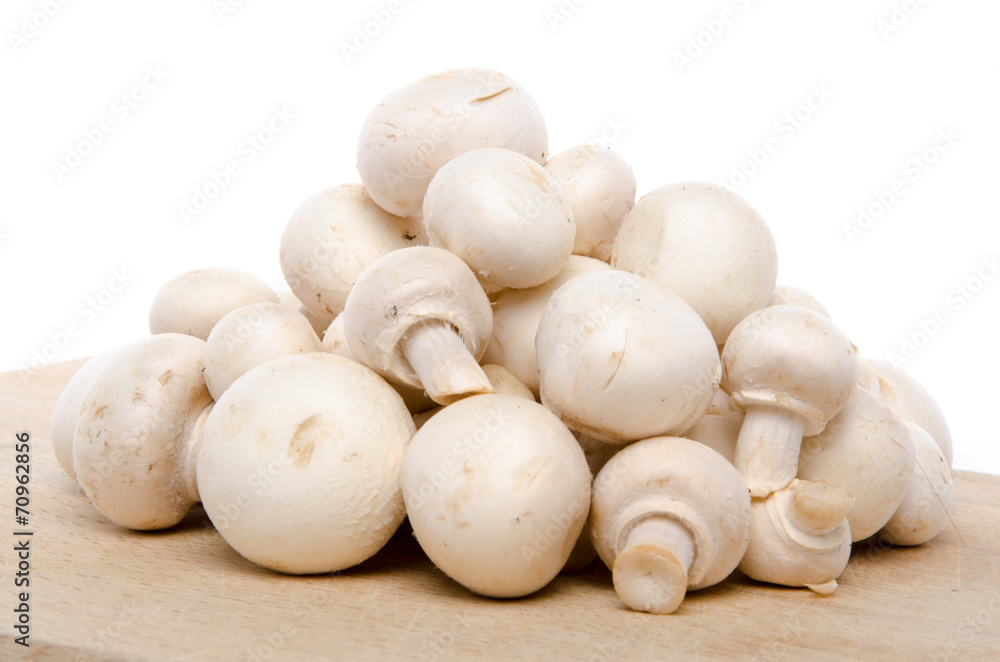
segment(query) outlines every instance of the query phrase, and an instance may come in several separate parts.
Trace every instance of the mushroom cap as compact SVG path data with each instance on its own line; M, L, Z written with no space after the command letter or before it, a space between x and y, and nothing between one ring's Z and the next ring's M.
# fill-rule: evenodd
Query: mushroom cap
M572 255L554 278L536 287L520 289L506 289L494 300L492 336L483 356L483 362L504 366L538 397L539 391L538 370L535 345L536 335L541 317L552 294L561 286L577 275L591 271L611 269L606 263L588 257Z
M342 311L347 297L356 280L371 263L391 251L425 242L420 224L388 213L373 202L362 185L352 183L327 188L309 197L293 212L284 229L280 244L280 265L286 281L301 303L314 314L328 320Z
M823 585L833 581L842 574L849 561L852 541L850 527L842 515L848 511L850 500L845 490L821 481L802 481L795 478L790 485L763 498L752 498L750 541L738 568L751 579L782 585L797 587ZM816 509L823 512L817 514L825 520L840 520L835 525L822 532L803 531L796 525L793 511L797 508Z
M721 371L716 345L700 317L680 297L653 282L624 271L611 269L588 272L571 279L553 294L538 326L536 345L541 398L570 428L604 441L621 444L652 436L682 434L704 414L712 399Z
M113 354L116 349L110 349L94 356L81 366L66 384L55 404L50 420L50 433L54 454L59 464L69 477L75 481L76 477L73 467L73 440L85 392L93 378L104 364Z
M777 285L775 288L766 306L783 305L793 305L808 309L820 314L828 318L832 319L830 314L820 301L801 288Z
M336 355L341 356L360 363L350 349L343 327L343 315L341 314L332 321L324 333L320 350ZM411 414L415 415L426 412L439 406L435 401L430 398L422 388L413 388L389 382L391 386L399 393Z
M390 381L415 388L422 388L421 383L403 353L401 343L412 326L424 320L442 320L454 326L471 354L478 360L485 350L492 328L492 313L489 300L470 269L460 258L443 249L430 247L410 247L393 252L377 260L360 277L348 297L343 316L344 331L351 350L358 360Z
M846 403L859 379L859 368L855 348L845 335L826 317L810 310L791 305L779 305L765 308L749 315L733 330L722 353L723 374L721 384L737 405L744 409L752 405L769 405L798 413L805 419L804 436L820 434L826 424Z
M766 305L774 290L777 274L777 253L773 237L760 215L739 195L715 184L700 182L683 182L656 189L639 200L622 223L615 240L611 264L614 268L628 270L648 277L676 293L697 311L713 334L717 345L724 344L730 332L744 317Z
M902 419L915 423L926 431L940 447L949 466L953 464L953 443L949 427L939 404L921 384L904 370L885 361L863 357L860 361L877 375L881 395L888 406Z
M214 400L218 400L226 389L240 376L257 365L290 354L320 351L320 341L309 322L303 315L280 304L266 303L245 306L229 313L217 323L208 337L204 357L204 377L208 388Z
M271 287L253 275L236 269L217 267L192 270L176 276L163 285L155 295L149 311L149 326L151 334L176 333L190 335L206 341L212 328L224 316L231 311L252 303L278 303L277 295Z
M502 148L481 148L462 153L440 167L428 186L423 204L423 218L431 246L444 248L461 257L482 280L503 287L523 288L537 286L553 278L565 264L573 250L575 231L571 207L557 183L542 166L522 154Z
M880 398L859 385L855 389L847 403L818 436L804 438L799 456L798 477L804 480L822 480L837 485L853 495L854 503L847 515L853 542L865 539L879 531L897 510L905 495L913 472L914 452L911 436L903 421L890 410Z
M907 421L906 425L911 434L915 449L915 461L912 469L913 477L899 508L879 533L881 539L895 545L918 545L931 540L947 526L954 498L954 486L950 468L942 450L937 444L935 439L917 424Z
M590 522L593 545L608 568L614 568L616 558L622 551L631 528L647 517L664 516L681 524L691 534L695 551L687 576L690 590L706 587L722 581L736 568L748 544L751 500L745 483L734 467L716 452L700 443L678 437L657 437L639 441L624 448L607 462L594 480Z
M197 501L197 491L190 481L188 444L197 438L204 415L212 401L202 376L202 359L206 342L185 334L157 334L117 348L93 377L84 395L73 441L73 464L78 483L95 507L110 520L127 528L143 530L167 528L179 522Z
M495 392L504 394L513 395L531 401L535 401L534 394L508 370L502 366L488 363L485 363L481 366L484 373L487 377Z
M631 167L621 156L611 150L591 145L574 147L554 155L545 164L545 168L561 186L563 193L569 202L576 227L573 253L607 261L611 259L612 248L621 223L634 206L636 191L636 181Z
M717 388L710 406L705 415L684 433L684 437L704 444L719 453L731 463L734 463L736 445L745 416L745 412L735 405L729 395L721 388Z
M580 533L589 509L591 476L582 449L567 428L550 411L532 401L503 393L472 396L447 406L426 422L414 437L403 461L402 484L407 512L416 537L431 560L450 577L476 593L493 597L519 597L543 588L563 567Z
M377 552L395 532L405 515L399 481L403 455L415 427L399 395L372 371L351 360L323 352L286 356L255 367L235 382L223 395L206 421L197 461L198 484L206 512L225 540L244 557L264 567L290 574L325 573L357 565Z
M486 147L502 147L525 155L539 163L544 162L548 151L548 135L543 116L537 104L520 84L500 72L478 68L448 71L413 82L387 95L370 112L361 129L357 152L357 166L362 181L371 196L380 207L399 216L413 216L419 212L429 183L438 169L451 159L469 150Z

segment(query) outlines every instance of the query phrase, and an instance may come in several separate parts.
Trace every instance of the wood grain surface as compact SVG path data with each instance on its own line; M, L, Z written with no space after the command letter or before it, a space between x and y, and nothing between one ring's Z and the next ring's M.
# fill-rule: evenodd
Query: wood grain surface
M50 413L60 390L82 361L73 361L30 372L0 374L0 486L0 611L3 621L0 660L152 660L511 659L635 660L650 659L813 659L1000 660L1000 477L957 471L953 524L931 542L914 548L886 548L858 542L838 591L831 596L761 584L736 574L718 586L689 594L675 615L657 616L630 612L616 599L609 572L598 564L574 575L561 576L532 597L514 600L480 599L447 578L427 560L405 526L379 554L356 568L330 576L288 577L253 566L228 547L199 507L179 526L159 533L131 532L105 521L55 462L48 434ZM14 435L25 431L31 434L30 649L15 644L16 573L14 502Z

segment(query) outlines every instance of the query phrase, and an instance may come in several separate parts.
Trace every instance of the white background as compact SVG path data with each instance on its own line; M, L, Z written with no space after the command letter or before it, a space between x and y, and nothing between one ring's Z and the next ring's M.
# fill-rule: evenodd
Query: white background
M147 305L163 281L193 267L222 265L245 269L284 289L276 251L285 220L301 201L324 186L358 180L354 162L357 132L369 109L392 89L422 76L465 65L497 68L517 79L535 96L549 122L551 152L604 138L634 166L640 193L681 179L719 181L736 187L769 221L780 252L779 282L803 287L820 299L865 355L885 358L906 351L906 366L940 401L954 434L957 466L1000 474L997 415L1000 278L980 264L1000 254L996 197L999 124L1000 4L987 0L919 3L915 0L648 2L610 0L482 3L436 0L357 2L71 2L5 1L0 12L3 155L0 176L0 295L3 301L0 371L84 356L145 335ZM185 222L179 209L231 159L241 169L201 213ZM851 243L844 228L894 184L899 195ZM54 167L103 123L111 129L68 175ZM244 141L265 127L276 110L295 118L259 151ZM745 182L734 178L732 169L763 150L767 158ZM348 56L344 49L366 28L373 35ZM128 286L110 289L117 272ZM147 68L162 71L162 81L146 76ZM921 168L912 157L935 161ZM963 297L959 285L978 290Z

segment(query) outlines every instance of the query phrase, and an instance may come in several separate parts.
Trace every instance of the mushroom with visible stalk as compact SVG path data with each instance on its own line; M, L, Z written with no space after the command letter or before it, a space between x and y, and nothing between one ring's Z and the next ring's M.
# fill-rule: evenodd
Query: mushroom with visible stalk
M811 310L828 318L832 319L830 314L820 301L801 288L777 285L766 306L783 305L794 305Z
M351 350L343 330L343 315L341 314L332 321L324 332L321 347L322 351L341 356L360 363ZM422 388L413 388L389 382L391 386L399 393L411 414L416 415L438 407L437 403L430 398Z
M823 595L833 593L838 587L836 580L843 572L850 558L851 532L846 517L854 498L844 489L823 481L803 481L795 478L790 484L762 498L753 498L749 545L739 565L739 570L752 579L785 586L804 587Z
M899 507L879 533L880 539L895 545L907 546L925 543L942 531L950 520L950 514L954 497L954 486L949 465L943 451L932 436L915 423L907 421L906 426L910 431L916 452L909 487Z
M492 387L477 361L485 350L492 328L492 314L489 300L470 269L460 258L440 248L412 247L392 252L373 263L360 277L348 297L343 315L344 332L351 350L359 361L392 382L424 390L438 404L449 404L468 395L492 392Z
M124 527L141 530L163 529L177 524L200 499L195 476L195 457L205 421L214 405L202 376L202 359L206 342L188 335L166 333L154 335L116 349L91 379L83 398L73 441L73 465L77 481L88 498L105 517Z
M534 402L534 395L518 379L502 366L485 363L481 366L495 393L519 397ZM418 430L433 416L443 409L447 405L439 405L414 415L414 422Z
M406 247L426 243L420 223L389 214L374 203L361 184L345 184L324 189L305 200L292 214L285 226L280 243L280 261L282 272L293 293L311 313L327 323L342 311L348 295L356 280L369 265L387 253Z
M780 305L762 309L750 315L737 325L726 344L722 356L723 370L722 387L746 413L736 447L734 462L755 497L763 497L786 486L796 477L802 437L820 434L827 423L846 403L859 379L859 368L854 346L827 317L797 306Z
M553 294L538 326L536 344L541 400L571 428L599 440L620 445L651 436L682 434L706 413L721 373L716 344L701 318L680 297L653 282L624 271L611 269L588 272L569 280Z
M914 450L911 436L903 422L876 396L859 384L854 390L847 403L819 435L804 438L801 446L797 477L804 480L823 480L841 487L854 496L854 502L847 515L853 542L867 538L880 530L895 513L907 492L912 473Z
M683 434L685 438L697 441L704 444L719 453L731 463L735 461L735 451L740 432L745 416L745 412L734 404L730 396L721 388L716 388L712 402L704 416Z
M556 290L575 276L595 270L606 270L610 268L606 263L589 257L573 255L555 277L539 286L521 289L505 289L494 299L492 336L481 361L504 366L538 397L539 393L538 369L535 344L539 323L551 296Z
M430 181L423 204L423 218L430 245L446 249L462 258L489 289L534 287L551 279L562 269L573 250L575 230L570 204L562 193L558 184L543 167L522 154L501 148L482 148L463 153L442 166Z
M218 531L237 552L258 565L289 574L326 573L359 564L382 548L399 526L405 515L399 481L403 455L415 429L401 398L377 374L355 362L323 352L286 356L260 365L243 375L225 392L204 425L203 440L197 455L197 480L204 508Z
M538 106L522 86L508 76L493 70L471 68L448 71L413 82L389 94L371 110L361 129L357 151L357 165L362 182L373 200L384 209L397 216L412 217L419 214L428 184L439 168L458 155L476 148L501 147L523 154L541 164L547 158L548 136L544 119Z
M715 184L700 182L683 182L656 189L639 200L623 222L615 239L611 264L614 268L628 270L650 278L680 296L702 317L715 338L716 345L723 345L733 328L749 314L767 305L775 286L777 274L777 254L773 237L759 213L737 194Z
M426 422L413 438L403 460L402 485L406 508L416 538L429 558L448 576L474 592L491 597L519 597L538 591L556 576L565 563L579 535L589 510L591 477L581 448L567 428L545 407L517 396L498 394L472 396L448 406Z
M939 404L922 385L904 370L885 361L868 358L861 358L862 364L875 373L879 382L881 395L888 406L902 419L916 424L929 434L940 447L949 467L953 464L953 442L949 428Z
M570 204L576 227L576 233L573 250L573 254L587 256L606 262L610 260L614 241L621 223L634 206L636 191L636 182L632 169L621 156L609 149L590 145L574 147L554 155L545 164L545 168L560 185L565 196Z
M217 401L235 380L252 368L262 363L291 354L315 352L320 351L320 342L308 320L302 315L279 304L268 303L247 305L229 313L217 323L208 337L204 357L204 378L212 398Z
M233 310L252 303L278 303L278 296L271 287L251 274L231 268L204 268L186 272L173 278L163 285L155 295L149 311L149 326L151 334L180 333L206 340L212 328L222 317Z
M110 349L94 356L80 367L66 384L55 404L50 420L50 433L54 454L59 464L66 474L75 481L76 477L73 467L73 439L86 390L93 378L114 353L116 349Z
M751 506L746 485L734 467L719 454L698 442L674 437L658 437L639 441L622 449L602 469L594 481L590 521L593 543L602 560L612 571L615 590L624 603L632 610L662 614L671 613L679 607L688 591L710 586L722 581L735 569L747 548Z

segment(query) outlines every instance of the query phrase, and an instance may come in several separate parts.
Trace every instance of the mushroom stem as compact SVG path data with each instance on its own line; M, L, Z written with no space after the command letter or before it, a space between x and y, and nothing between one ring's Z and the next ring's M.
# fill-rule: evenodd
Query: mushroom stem
M805 421L803 416L793 411L765 404L751 404L746 406L746 414L735 449L734 465L743 477L753 497L764 497L786 486L796 477Z
M439 404L448 405L469 395L495 393L489 380L453 326L445 321L438 319L427 319L412 325L400 345L403 353L430 398Z
M188 496L193 502L200 504L201 500L197 484L197 474L196 469L198 457L198 452L202 439L202 430L205 422L216 403L212 401L202 409L200 413L193 420L189 429L185 431L185 437L182 443L183 454L181 479Z
M821 480L819 481L800 481L795 484L786 512L789 522L802 532L817 536L827 535L841 524L847 515L855 499L850 493L836 485Z
M688 583L688 572L694 559L695 547L691 534L683 525L669 515L657 514L643 519L628 529L613 566L613 580L616 592L626 605L633 610L661 614L673 613L685 598Z

